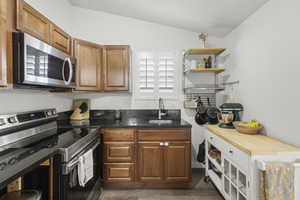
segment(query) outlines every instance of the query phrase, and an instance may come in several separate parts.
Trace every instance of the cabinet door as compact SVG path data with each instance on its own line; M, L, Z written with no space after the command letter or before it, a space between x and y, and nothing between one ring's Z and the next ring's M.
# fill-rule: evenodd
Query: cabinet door
M84 41L79 40L75 40L75 56L77 60L76 77L77 86L76 88L77 90L92 91L99 91L102 89L101 78L101 61L102 51L101 46L91 43Z
M7 46L8 40L7 42L8 37L8 34L6 21L0 18L0 87L4 87L7 86L7 50L8 52ZM1 1L3 1L4 0L0 0Z
M165 143L164 155L165 165L165 177L166 181L174 182L177 181L189 181L191 177L191 146L189 142L173 142L169 143Z
M49 43L50 39L50 21L40 13L34 9L23 0L17 0L17 29L26 32L39 39Z
M163 147L159 145L161 144L159 142L155 143L139 143L138 152L139 167L138 177L139 175L139 180L143 182L155 182L162 181L163 179Z
M105 163L104 166L104 179L108 182L129 182L134 180L135 178L134 168L134 164L130 163L115 163L109 164L111 163Z
M104 57L104 90L107 91L128 91L129 89L129 73L130 57L129 46L105 46Z
M71 52L71 36L66 33L61 29L55 25L53 24L51 24L51 38L50 36L51 41L51 45L62 51L63 51L68 54L72 53Z

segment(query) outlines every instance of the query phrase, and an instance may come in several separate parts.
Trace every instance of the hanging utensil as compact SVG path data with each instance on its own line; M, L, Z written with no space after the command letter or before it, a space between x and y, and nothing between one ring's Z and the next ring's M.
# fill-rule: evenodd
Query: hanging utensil
M201 97L199 97L197 101L197 112L195 116L195 120L197 124L201 125L205 125L203 124L207 123L206 108L203 104L202 100L201 102Z
M208 96L207 100L208 104L208 107L206 111L207 119L207 120L209 124L213 124L214 125L219 123L218 116L218 115L220 112L220 110L216 107L211 105L210 103L210 99Z

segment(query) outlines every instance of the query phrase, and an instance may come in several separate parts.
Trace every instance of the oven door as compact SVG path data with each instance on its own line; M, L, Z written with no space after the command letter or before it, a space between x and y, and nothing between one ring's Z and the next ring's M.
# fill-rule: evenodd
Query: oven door
M75 87L75 65L72 58L68 55L61 51L25 33L14 33L14 75L15 73L14 81L15 83L22 84L42 86L55 87L71 88Z
M85 149L76 156L68 163L62 165L62 169L60 189L60 200L98 200L101 194L100 177L101 172L100 147L100 139L97 140L88 145ZM79 186L78 179L77 170L79 157L91 149L93 149L93 157L94 175L92 179L83 187Z

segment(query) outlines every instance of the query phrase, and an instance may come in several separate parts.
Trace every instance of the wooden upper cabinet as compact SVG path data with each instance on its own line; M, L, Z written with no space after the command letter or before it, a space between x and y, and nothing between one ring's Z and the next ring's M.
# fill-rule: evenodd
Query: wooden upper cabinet
M7 26L6 21L1 18L0 19L0 87L4 87L7 86L7 72L8 68L7 61L7 57L8 47L7 49L8 37ZM2 0L0 0L0 1L4 1Z
M191 177L191 146L189 142L170 142L164 151L165 169L165 180L170 182L181 181L179 182L185 181L189 181Z
M77 60L76 74L77 90L92 91L101 91L102 89L101 66L102 66L101 62L102 54L102 47L96 44L80 40L75 40L74 43L74 48L75 56Z
M129 46L123 45L114 45L110 46L105 46L104 55L104 90L107 91L128 91L129 89L129 81L130 59L130 50Z
M57 26L53 24L51 24L51 28L50 41L52 46L63 51L68 54L71 54L71 36L66 33L60 28Z
M0 0L0 17L4 20L6 20L8 15L8 4L7 0Z
M49 43L50 41L50 21L44 16L36 10L34 9L28 4L22 0L17 0L17 29L26 32L39 39Z
M138 157L139 165L138 170L139 168L138 174L139 180L143 182L151 182L162 181L164 177L163 166L164 166L163 162L163 148L161 147L159 142L154 142L152 143L139 143L138 148Z

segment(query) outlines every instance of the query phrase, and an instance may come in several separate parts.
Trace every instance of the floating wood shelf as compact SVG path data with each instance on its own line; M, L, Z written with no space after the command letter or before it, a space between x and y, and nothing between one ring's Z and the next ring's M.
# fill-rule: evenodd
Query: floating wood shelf
M185 53L188 55L218 55L222 53L227 49L224 48L201 48L197 49L190 49Z
M220 73L225 71L225 69L223 68L199 68L195 69L189 69L184 71L185 73L196 72L209 72Z

